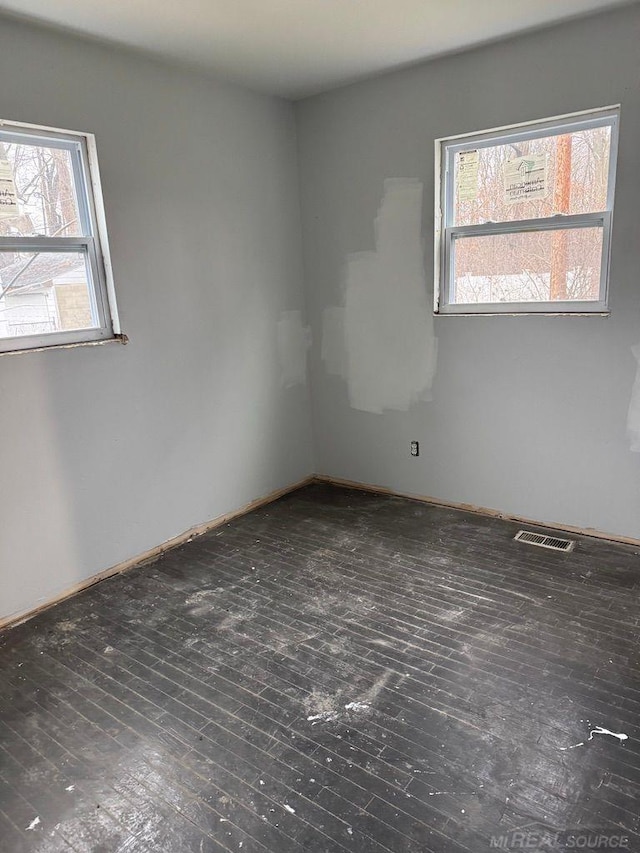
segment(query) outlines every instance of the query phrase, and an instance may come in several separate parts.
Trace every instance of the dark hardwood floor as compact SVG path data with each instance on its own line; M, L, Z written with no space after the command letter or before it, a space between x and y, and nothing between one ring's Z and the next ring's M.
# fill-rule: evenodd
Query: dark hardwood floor
M606 839L597 849L640 850L640 686L639 621L640 555L636 549L581 537L570 555L514 543L515 523L389 497L314 484L168 553L162 559L101 583L0 636L0 850L21 851L241 851L245 853L390 853L482 853L493 848L539 850L580 849L579 838Z

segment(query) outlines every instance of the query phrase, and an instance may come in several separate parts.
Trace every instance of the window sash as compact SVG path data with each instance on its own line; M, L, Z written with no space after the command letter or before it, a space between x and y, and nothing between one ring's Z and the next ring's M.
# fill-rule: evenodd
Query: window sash
M442 221L445 227L451 227L455 208L455 157L457 153L476 148L494 147L515 142L568 134L599 127L611 126L611 141L607 193L607 210L612 211L615 186L615 173L617 145L617 134L619 113L617 108L608 108L604 110L590 111L581 118L564 120L560 119L520 125L513 129L503 129L461 137L456 137L456 141L441 140L443 161L442 170L444 189L442 201Z
M94 235L93 224L95 217L92 205L92 195L85 176L89 174L90 169L85 142L84 138L70 139L54 133L49 134L40 132L23 132L16 130L5 130L0 124L0 140L9 144L42 146L48 148L55 148L69 152L73 176L75 195L78 207L79 219L83 235Z
M439 309L441 313L557 313L582 314L603 313L607 311L607 297L611 213L607 211L595 214L560 215L548 218L452 227L444 230L444 298ZM600 277L600 292L598 300L578 301L573 300L546 302L502 302L456 303L450 301L454 284L455 262L455 243L457 238L552 231L569 230L600 227L603 231Z
M0 251L15 251L37 253L79 253L84 256L88 275L90 279L88 289L91 311L96 320L96 327L85 329L66 330L8 337L0 337L0 352L11 352L49 346L95 341L113 337L113 332L109 319L105 290L97 284L100 280L100 269L95 242L92 237L51 238L39 237L11 238L1 237L0 242Z

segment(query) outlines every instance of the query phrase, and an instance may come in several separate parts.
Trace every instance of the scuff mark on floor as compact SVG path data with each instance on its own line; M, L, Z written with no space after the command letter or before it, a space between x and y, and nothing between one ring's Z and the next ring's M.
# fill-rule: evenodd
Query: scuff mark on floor
M345 712L352 714L362 714L371 712L375 701L380 692L384 689L393 674L393 670L385 670L367 689L359 691L359 695L354 699L349 698L346 690L340 691L335 695L325 694L315 690L306 697L303 702L307 715L306 720L314 725L323 722L333 722L345 716Z
M303 703L308 715L307 719L313 722L331 717L337 717L339 712L339 701L337 697L326 694L314 689L309 695L305 697Z
M74 631L77 627L77 622L72 620L62 620L55 625L56 629L62 632L67 633Z
M436 791L428 792L428 796L447 795L458 796L477 795L478 792L474 790L474 791L461 792L451 791ZM477 788L482 788L485 786L481 783Z
M349 711L365 711L371 708L370 704L355 701L345 704L344 708Z
M307 717L307 721L310 721L314 725L321 721L332 721L338 718L338 715L334 713L326 712L308 716Z
M189 594L185 600L185 604L191 608L190 615L199 616L211 611L217 607L217 603L215 599L225 592L225 589L221 587L205 589Z

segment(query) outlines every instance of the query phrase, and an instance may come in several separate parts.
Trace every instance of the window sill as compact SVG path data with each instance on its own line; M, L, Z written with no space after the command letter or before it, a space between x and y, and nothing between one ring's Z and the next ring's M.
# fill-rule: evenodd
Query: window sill
M604 311L491 311L433 311L433 317L479 317L481 318L494 317L579 317L583 318L588 317L609 318L611 314L610 310Z
M468 311L434 310L433 317L611 317L611 310L603 308L598 311L524 311L521 310L515 311L504 310L502 311Z
M102 346L108 344L119 343L125 345L129 342L128 336L122 333L111 337L90 341L84 341L72 343L56 344L45 346L11 350L4 351L0 351L0 357L23 355L31 353L40 353L54 350L73 349L83 347L91 347Z

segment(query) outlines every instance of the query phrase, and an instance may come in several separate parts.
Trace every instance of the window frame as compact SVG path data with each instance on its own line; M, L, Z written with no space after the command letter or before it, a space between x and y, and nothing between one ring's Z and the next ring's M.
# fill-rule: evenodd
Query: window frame
M20 122L0 120L2 139L11 143L25 140L69 151L80 220L84 236L58 237L37 236L19 237L0 237L0 250L49 253L76 252L84 255L90 280L88 289L92 310L99 324L89 329L76 329L0 338L0 354L71 345L97 343L109 340L123 340L117 308L95 138L91 133L67 130Z
M536 315L609 315L609 274L619 131L620 104L495 128L485 131L440 138L435 141L435 219L434 242L434 313L440 316ZM558 214L545 218L481 223L477 225L457 226L451 224L455 207L455 158L458 153L473 148L486 148L517 141L548 137L603 126L611 126L610 152L606 209L595 213L573 214ZM455 260L454 241L461 238L538 231L584 228L602 226L602 255L599 299L591 301L468 303L455 304L449 301L453 289Z

